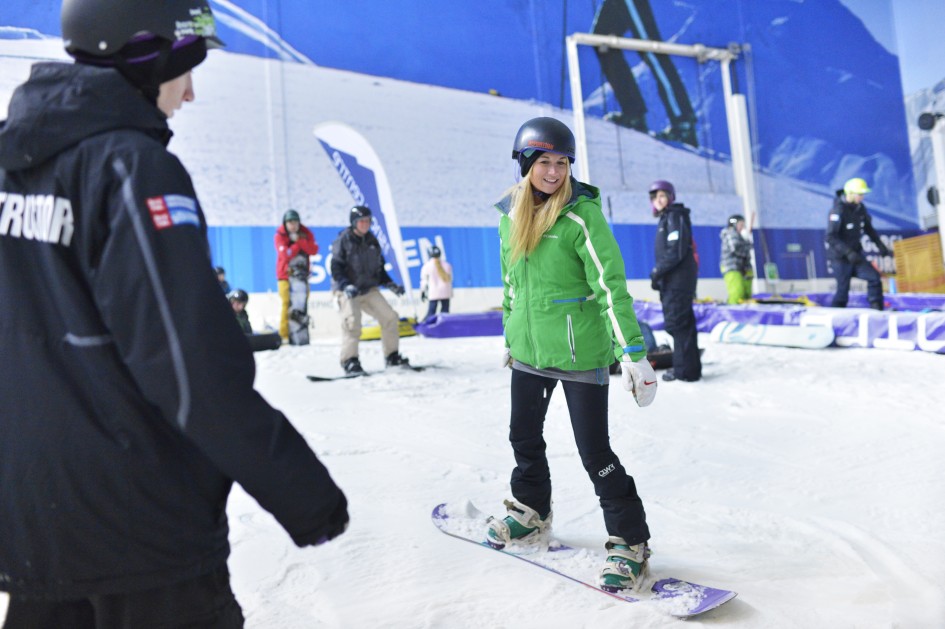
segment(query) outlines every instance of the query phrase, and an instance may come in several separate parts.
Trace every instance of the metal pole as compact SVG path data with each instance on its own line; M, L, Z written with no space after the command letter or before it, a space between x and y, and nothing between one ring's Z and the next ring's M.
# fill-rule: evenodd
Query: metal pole
M737 55L727 48L714 48L699 44L689 45L639 39L618 37L614 35L603 35L587 33L574 33L567 39L571 39L577 44L620 49L652 52L660 54L677 55L697 58L701 62L707 60L735 59Z
M690 45L586 33L574 33L566 38L567 57L575 122L576 155L578 178L589 182L590 178L587 156L586 128L577 51L579 45L692 57L699 61L716 60L721 64L726 115L730 141L736 193L742 197L743 209L749 228L756 222L758 212L750 136L744 95L733 93L730 63L737 58L737 47L723 48L714 48L699 44Z
M576 145L576 153L575 158L577 174L577 179L583 182L590 183L590 178L587 147L585 117L581 84L580 70L577 51L577 42L573 36L568 36L566 40L567 58L568 62L572 103L572 108L574 116L574 129Z
M935 125L930 131L936 177L936 188L938 192L938 201L937 210L938 228L943 254L945 254L945 118L938 118Z

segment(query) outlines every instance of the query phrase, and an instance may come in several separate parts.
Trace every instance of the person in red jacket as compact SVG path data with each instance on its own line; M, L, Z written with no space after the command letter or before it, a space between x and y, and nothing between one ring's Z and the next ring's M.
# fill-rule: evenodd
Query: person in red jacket
M274 238L274 242L277 254L277 270L278 290L282 303L279 333L283 340L287 342L289 335L290 288L289 277L293 271L303 273L306 280L308 277L309 257L318 253L319 249L313 234L308 228L301 224L300 217L296 210L290 209L283 216L282 224L277 230ZM308 295L308 290L306 290L306 302Z

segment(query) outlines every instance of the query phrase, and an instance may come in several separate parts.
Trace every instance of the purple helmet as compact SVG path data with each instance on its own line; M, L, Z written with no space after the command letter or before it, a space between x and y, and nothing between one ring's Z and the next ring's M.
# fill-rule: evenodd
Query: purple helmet
M654 199L655 195L658 191L663 191L668 195L670 204L675 201L675 190L673 184L665 180L656 180L649 186L649 194L651 201ZM655 214L658 213L654 205L653 209Z

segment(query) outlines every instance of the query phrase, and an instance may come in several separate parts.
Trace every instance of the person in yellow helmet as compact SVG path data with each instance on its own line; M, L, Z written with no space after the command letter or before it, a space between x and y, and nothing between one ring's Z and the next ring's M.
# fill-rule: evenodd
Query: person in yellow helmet
M862 201L871 190L864 179L856 177L846 181L843 188L837 192L829 217L825 238L829 267L836 278L837 288L831 303L831 307L846 307L851 279L856 277L867 281L867 298L871 308L882 310L884 306L882 283L880 274L865 257L862 242L863 236L867 235L876 245L881 256L889 256L890 252L872 225L871 217Z

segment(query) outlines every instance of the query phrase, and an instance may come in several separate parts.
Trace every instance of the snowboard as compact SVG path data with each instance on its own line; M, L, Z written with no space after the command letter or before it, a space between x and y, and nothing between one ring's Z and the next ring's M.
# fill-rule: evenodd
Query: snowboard
M306 345L310 344L309 331L310 318L307 313L309 288L308 281L310 272L307 256L300 255L292 259L289 264L289 333L289 343L293 345Z
M672 616L683 618L695 616L719 607L738 596L736 592L714 588L674 578L663 578L656 581L648 592L636 592L632 594L612 593L599 588L597 584L598 571L605 558L603 544L599 551L569 545L553 540L545 547L518 547L510 545L502 549L496 549L483 541L489 517L468 502L464 505L445 503L436 506L431 515L434 525L445 534L524 561L604 594L629 603L643 603L654 606Z
M773 325L728 322L719 322L711 331L711 339L718 342L788 347L810 349L819 349L828 347L834 342L835 334L831 327L821 326Z
M308 375L306 377L309 381L316 382L326 382L364 377L382 372L370 372L364 371L364 372L353 374L346 374L335 376L330 376ZM398 365L400 366L389 367L384 371L396 371L400 370L417 372L421 372L431 368L436 368L438 365Z

